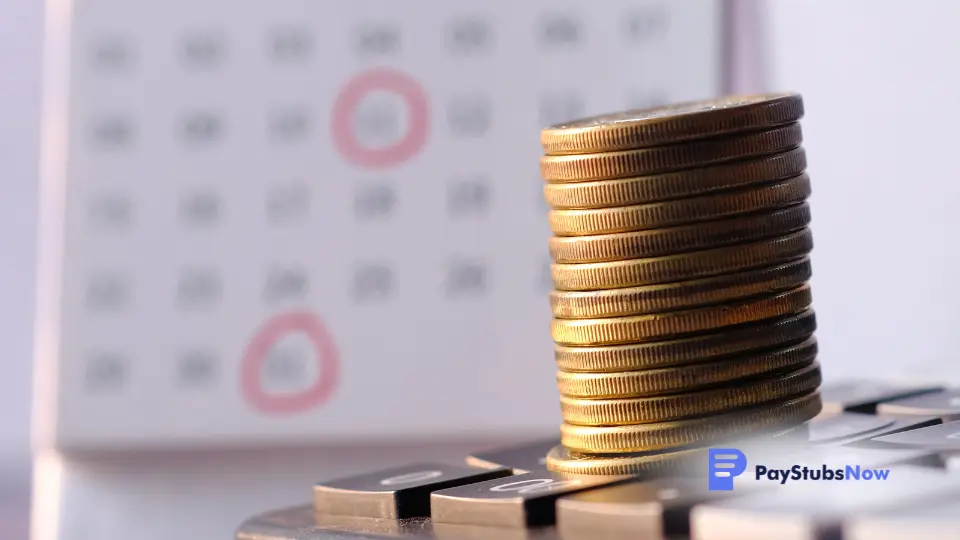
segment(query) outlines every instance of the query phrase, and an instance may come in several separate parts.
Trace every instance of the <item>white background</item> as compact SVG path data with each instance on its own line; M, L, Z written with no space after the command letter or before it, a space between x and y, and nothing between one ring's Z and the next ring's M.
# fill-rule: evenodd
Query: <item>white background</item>
M0 341L3 345L0 381L0 464L26 456L29 427L30 362L32 353L33 299L35 257L38 155L42 25L42 2L37 0L5 0L0 18L0 172L0 284Z
M795 89L803 93L808 113L803 126L813 185L814 291L825 376L882 375L900 378L960 380L959 284L957 267L960 257L957 164L960 115L960 37L953 23L960 19L960 3L948 1L787 1L769 2L771 18L767 34L774 55L770 64L771 87Z
M959 372L957 333L956 234L960 227L955 206L960 185L956 179L957 125L960 113L956 96L960 94L960 35L956 31L960 5L952 1L847 0L843 2L780 0L770 3L770 26L766 30L772 56L768 89L795 89L803 93L809 110L804 129L814 183L816 298L827 376L858 373L897 375L929 374L954 378ZM4 186L0 200L0 335L4 344L4 369L0 384L0 468L16 469L27 449L28 401L34 224L38 89L41 4L36 0L6 0L0 22L0 185ZM168 501L176 497L175 488L159 486L154 498Z
M29 483L29 411L30 401L33 309L37 191L36 177L38 156L41 55L42 2L38 0L5 0L0 15L0 172L0 274L0 341L3 345L0 360L0 538L15 540L25 538Z

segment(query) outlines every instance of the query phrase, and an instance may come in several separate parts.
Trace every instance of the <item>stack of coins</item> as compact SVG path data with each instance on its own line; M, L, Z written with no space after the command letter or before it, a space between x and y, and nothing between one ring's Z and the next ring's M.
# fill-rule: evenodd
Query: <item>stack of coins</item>
M547 128L541 136L545 153L540 162L550 214L553 290L551 300L562 415L561 444L547 456L548 467L555 471L606 474L634 473L671 466L721 440L786 433L817 415L822 407L818 390L821 380L810 289L812 240L808 199L811 192L800 126L804 103L797 93L732 97L601 116Z

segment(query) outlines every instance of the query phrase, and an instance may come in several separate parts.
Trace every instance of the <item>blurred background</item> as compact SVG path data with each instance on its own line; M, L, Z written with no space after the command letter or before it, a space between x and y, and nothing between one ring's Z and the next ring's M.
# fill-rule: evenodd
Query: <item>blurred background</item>
M960 4L948 0L742 1L612 0L604 3L384 1L263 3L234 1L6 0L0 22L0 301L6 366L0 377L0 539L29 538L39 540L227 538L248 514L309 500L310 480L414 460L460 458L472 449L555 433L558 418L548 331L546 217L537 166L540 127L586 114L736 92L795 90L805 98L804 137L814 183L815 291L824 376L957 382L957 215L956 144Z

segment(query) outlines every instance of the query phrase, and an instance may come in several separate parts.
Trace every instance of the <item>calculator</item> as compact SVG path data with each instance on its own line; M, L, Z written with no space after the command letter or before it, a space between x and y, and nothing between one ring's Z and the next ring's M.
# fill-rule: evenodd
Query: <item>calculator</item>
M832 540L940 539L956 537L960 520L960 388L902 384L877 380L846 380L821 386L823 412L806 424L802 441L792 438L788 446L771 447L764 453L741 452L746 462L738 474L713 473L714 460L708 465L709 475L627 476L578 476L549 472L545 457L560 439L537 440L509 448L479 449L458 463L419 463L340 479L319 479L311 486L305 482L303 506L269 511L245 521L238 529L236 540L298 540L406 538L412 540L528 539L597 540L609 539L784 540L789 539ZM718 458L716 452L740 452L734 448L704 451L704 462ZM727 486L712 483L712 477L728 477Z

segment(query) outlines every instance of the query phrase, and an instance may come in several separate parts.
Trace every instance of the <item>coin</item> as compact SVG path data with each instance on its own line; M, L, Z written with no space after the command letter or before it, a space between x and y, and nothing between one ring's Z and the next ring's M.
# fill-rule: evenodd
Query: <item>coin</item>
M602 399L633 397L645 397L684 391L695 391L756 376L794 369L813 362L816 358L818 350L816 338L811 337L801 343L783 348L730 358L718 361L697 363L685 366L625 372L599 373L557 372L558 388L561 395L577 398Z
M820 365L815 362L803 368L755 380L745 381L737 385L693 392L640 398L596 399L586 399L561 396L561 411L564 421L568 424L588 426L615 426L667 422L715 414L789 398L815 390L819 387L821 380Z
M587 291L669 283L719 275L782 263L807 256L813 248L812 234L808 228L788 235L752 243L675 255L598 263L568 264L551 264L552 278L556 289L566 291Z
M623 178L664 173L688 168L705 166L782 152L801 146L802 132L798 122L763 131L736 135L719 139L700 140L676 145L612 152L554 156L548 155L541 157L541 174L546 181L556 183Z
M805 228L811 221L809 205L803 203L797 205L772 211L681 226L633 232L571 237L551 237L548 244L552 259L558 263L578 263L601 262L661 256L719 247L787 234Z
M647 478L663 475L688 473L705 463L707 454L705 448L686 449L667 452L653 452L649 453L597 456L572 451L559 444L551 449L546 457L546 467L553 472L571 474L600 475L636 475Z
M809 175L803 174L795 177L774 183L754 186L740 190L718 194L641 205L583 210L553 210L549 212L549 223L554 235L575 237L648 230L700 222L719 220L735 216L796 205L804 202L811 194Z
M689 197L726 190L742 188L757 184L771 182L796 176L804 172L807 164L805 152L801 147L782 153L708 167L684 170L670 173L621 179L557 184L548 182L544 186L544 195L549 206L554 209L585 209L635 205Z
M799 120L804 113L800 95L785 93L730 97L585 118L544 129L541 139L545 153L540 160L550 227L552 333L563 422L561 445L551 452L550 469L591 474L670 470L675 473L687 450L741 436L801 438L801 425L821 410L821 377L809 280L812 276L811 189Z
M546 458L547 469L555 472L575 474L629 474L647 476L655 476L663 474L676 474L686 476L701 476L707 472L704 466L707 448L688 448L659 452L647 452L604 454L593 454L574 451L559 445L550 450ZM796 419L815 416L822 407L819 393L815 391L809 394L774 405L779 408L784 414ZM751 437L749 442L758 443L767 438L761 436ZM769 440L774 441L781 439L774 433Z
M696 101L596 116L549 127L542 132L541 141L546 154L575 154L640 148L760 129L796 122L804 115L802 96L793 93L733 96L703 101Z
M551 291L550 296L551 309L555 318L568 319L603 318L655 313L721 303L759 295L776 293L799 287L812 277L812 268L810 259L806 257L783 264L706 278L665 284L594 291Z
M813 310L807 310L800 314L780 319L770 320L681 339L612 346L590 347L578 347L556 346L555 358L558 369L570 372L606 373L621 371L640 370L685 365L701 361L716 360L735 355L747 354L768 348L777 348L800 342L812 336L816 329L816 318Z
M599 427L562 424L561 429L561 444L573 451L597 454L653 451L693 445L701 445L740 436L768 431L781 430L789 426L799 425L815 417L822 409L812 397L806 401L791 401L787 403L767 404L708 417L649 424ZM815 387L801 395L809 396Z
M813 302L809 286L804 285L787 292L715 306L653 314L601 319L553 319L551 327L552 337L558 345L615 345L663 339L794 314L808 309Z

